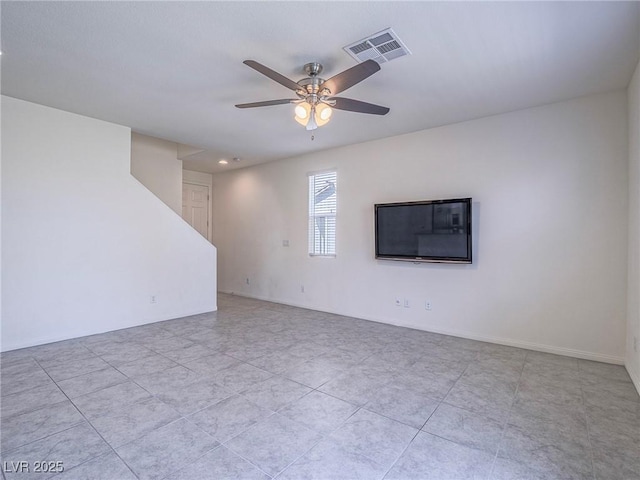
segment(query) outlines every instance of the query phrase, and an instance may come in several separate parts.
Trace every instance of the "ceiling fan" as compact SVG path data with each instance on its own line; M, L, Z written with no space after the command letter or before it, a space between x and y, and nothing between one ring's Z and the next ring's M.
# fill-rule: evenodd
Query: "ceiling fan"
M367 78L380 70L380 65L373 60L367 60L336 75L326 80L319 77L323 69L322 64L313 62L303 66L308 77L295 82L275 71L253 60L245 60L243 63L284 86L294 91L299 98L293 99L282 99L240 104L234 105L239 108L249 108L287 104L298 104L295 108L295 119L309 130L313 130L325 124L330 120L332 113L332 108L368 114L384 115L390 112L389 108L348 98L334 96L344 91Z

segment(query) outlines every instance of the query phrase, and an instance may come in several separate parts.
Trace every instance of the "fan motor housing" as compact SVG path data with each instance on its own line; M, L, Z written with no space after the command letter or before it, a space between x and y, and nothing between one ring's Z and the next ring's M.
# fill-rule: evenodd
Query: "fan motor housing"
M318 75L322 72L323 68L322 64L316 62L312 62L304 65L304 70L308 75L313 77Z
M302 92L297 94L302 97L306 97L308 95L318 95L325 96L330 94L329 90L325 88L323 92L319 92L320 87L326 80L317 76L322 72L323 68L322 64L315 62L304 64L304 71L310 76L297 82L302 88Z
M317 77L306 78L301 80L297 82L302 88L305 94L318 94L320 85L324 82L324 79Z

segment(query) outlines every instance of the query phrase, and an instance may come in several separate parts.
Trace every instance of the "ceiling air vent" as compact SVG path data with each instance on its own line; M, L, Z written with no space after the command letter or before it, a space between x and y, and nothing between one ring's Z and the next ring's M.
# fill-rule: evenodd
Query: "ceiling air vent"
M390 28L374 34L347 46L343 47L346 52L358 61L361 62L372 59L379 63L384 63L411 53L391 28Z

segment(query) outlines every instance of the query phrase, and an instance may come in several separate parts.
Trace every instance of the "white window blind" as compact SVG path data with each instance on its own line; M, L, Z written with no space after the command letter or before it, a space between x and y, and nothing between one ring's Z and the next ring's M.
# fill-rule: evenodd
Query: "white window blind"
M309 254L320 256L335 256L336 252L336 237L337 175L335 171L309 174Z

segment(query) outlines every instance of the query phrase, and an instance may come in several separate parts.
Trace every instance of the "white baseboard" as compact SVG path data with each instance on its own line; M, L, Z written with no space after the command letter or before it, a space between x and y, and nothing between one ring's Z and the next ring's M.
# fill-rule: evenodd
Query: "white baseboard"
M164 317L153 319L147 319L140 322L105 330L76 331L66 334L47 337L42 337L30 340L29 342L19 342L7 344L3 343L0 352L4 353L15 350L43 345L77 338L111 332L145 325L153 323L205 313L212 311L217 311L217 305L214 310L207 310L203 311L199 310L185 313L178 316L170 315L166 318Z
M633 369L628 365L625 365L626 369L629 374L638 394L640 395L640 373Z
M514 347L530 350L560 355L606 363L624 365L624 358L620 357L567 348L549 345L534 343L520 340L498 337L480 335L470 332L453 330L429 329L430 332L458 337L485 342ZM409 328L417 328L413 326L397 324Z
M421 328L417 326L404 324L401 322L389 321L382 319L363 316L356 316L349 312L337 311L322 309L321 311L328 313L352 317L365 320L435 333L502 345L549 353L600 362L621 365L625 364L623 357L614 356L603 354L555 346L535 343L519 340L499 337L485 336L470 332L454 330L426 328ZM300 304L295 302L281 301L255 295L230 291L220 290L218 292L277 303L307 309L314 309L306 305ZM634 381L636 385L638 389L638 383Z

